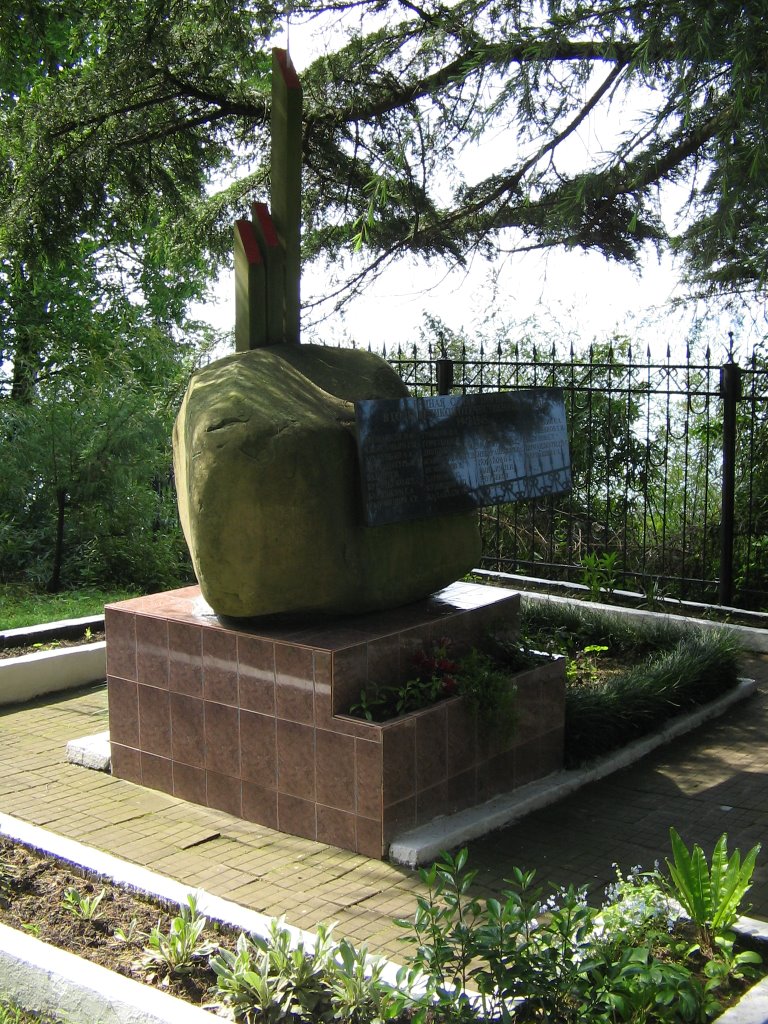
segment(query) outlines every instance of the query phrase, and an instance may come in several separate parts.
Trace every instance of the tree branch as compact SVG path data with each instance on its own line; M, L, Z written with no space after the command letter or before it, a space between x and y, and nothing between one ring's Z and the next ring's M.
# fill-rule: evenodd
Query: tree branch
M521 64L545 60L552 62L610 61L623 66L630 62L634 49L634 43L617 44L583 41L563 41L558 48L544 57L535 55L533 39L520 36L513 46L509 40L497 43L489 43L467 48L451 61L430 74L392 89L383 96L367 101L361 95L356 103L343 108L309 114L305 120L309 131L317 124L335 124L371 120L402 107L407 107L418 99L437 94L448 85L460 85L478 72L486 73L489 68L500 67L515 63ZM305 74L311 80L313 64Z

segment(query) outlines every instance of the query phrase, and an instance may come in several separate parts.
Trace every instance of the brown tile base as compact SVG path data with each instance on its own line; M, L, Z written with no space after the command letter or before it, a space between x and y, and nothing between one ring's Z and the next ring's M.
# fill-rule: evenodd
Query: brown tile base
M561 767L564 690L563 666L555 662L517 676L518 724L513 736L500 736L478 723L459 697L379 725L346 715L366 685L401 682L413 675L412 654L447 636L457 657L467 652L490 629L517 632L520 595L494 587L457 583L424 601L396 610L336 620L262 620L258 623L224 623L213 614L194 587L113 604L106 611L110 729L114 775L296 835L382 859L394 835L440 814L453 813Z

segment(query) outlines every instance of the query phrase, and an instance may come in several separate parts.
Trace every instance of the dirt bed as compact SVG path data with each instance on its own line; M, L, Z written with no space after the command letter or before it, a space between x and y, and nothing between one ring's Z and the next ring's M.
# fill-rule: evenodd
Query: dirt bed
M7 840L0 840L0 922L135 980L153 984L176 996L200 1005L212 998L215 975L204 960L188 975L168 978L162 970L143 967L141 962L146 941L144 937L156 925L167 934L172 917L178 914L178 905L165 906L154 899L101 879L93 880L76 867ZM81 920L65 907L64 896L69 888L75 888L80 896L92 898L105 889L94 920ZM203 934L207 941L233 949L237 935L229 929L210 922ZM132 933L131 942L122 941L114 935L117 929Z

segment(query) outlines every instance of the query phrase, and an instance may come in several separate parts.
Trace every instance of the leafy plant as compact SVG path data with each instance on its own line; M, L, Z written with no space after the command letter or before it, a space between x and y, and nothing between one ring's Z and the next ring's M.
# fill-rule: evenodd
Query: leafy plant
M380 721L426 707L457 692L458 688L456 673L460 666L447 655L451 640L444 638L434 645L430 651L419 650L413 655L412 663L416 674L398 686L378 686L361 692L359 702L350 708L350 713L367 719Z
M272 920L268 937L253 936L251 942L260 951L267 965L270 976L284 980L287 985L289 1010L300 1015L312 1015L318 1012L326 995L322 981L322 968L323 952L328 936L327 930L321 930L319 938L320 956L309 954L301 941L294 945L290 932L283 925L282 921Z
M582 583L588 588L590 600L598 602L603 591L610 596L615 589L617 581L617 567L618 553L614 551L599 555L595 552L591 552L582 559Z
M742 864L738 848L729 858L727 851L727 834L721 835L714 848L710 867L700 846L696 843L690 852L674 828L670 828L673 861L667 860L673 893L690 917L697 930L699 944L704 954L711 957L718 941L725 937L737 918L742 901L751 884L756 858L761 846L757 844L749 851Z
M148 936L139 930L136 918L132 918L128 925L125 929L120 927L116 928L114 932L114 938L117 942L129 945L144 941Z
M617 880L606 888L606 903L595 918L595 939L608 950L617 950L627 942L640 944L642 940L658 933L660 937L668 935L680 915L681 907L656 875L642 872L639 866L632 869L625 877L618 865L614 865Z
M395 923L410 932L404 939L417 947L410 961L411 965L425 974L428 980L428 993L447 1010L460 1015L468 1008L468 999L465 993L470 977L470 966L475 955L474 929L481 912L481 904L469 894L477 871L465 871L468 854L465 848L454 857L446 853L428 869L421 869L419 874L428 891L426 896L417 895L417 912L412 920L398 919Z
M754 950L745 949L735 953L733 938L722 936L716 938L716 954L704 965L704 974L706 975L705 992L712 993L731 988L734 982L753 982L758 976L757 966L762 963L762 956Z
M267 1024L275 1024L289 1015L292 997L289 979L272 974L268 960L250 937L242 932L238 938L235 953L222 948L210 958L210 964L217 977L217 993L234 1014L235 1019L251 1024L257 1021Z
M81 895L76 888L70 887L65 890L62 900L62 905L64 909L78 919L86 921L94 921L100 918L99 906L106 892L104 888L95 896Z
M568 658L566 665L566 678L571 682L584 681L594 683L597 679L597 660L599 655L609 650L608 644L588 644L572 658Z
M325 983L328 988L334 1019L354 1024L381 1021L394 1014L394 1005L390 988L382 982L383 963L379 961L370 961L365 946L358 950L347 939L342 939L325 963Z
M372 721L379 721L424 708L451 696L462 695L488 726L509 728L513 725L515 688L510 679L511 671L503 661L489 653L474 649L458 662L449 656L450 640L443 638L428 651L420 650L414 655L413 664L417 674L399 686L377 687L362 690L357 703L351 706L350 714ZM502 650L501 644L495 647L489 642L489 646L499 654Z
M368 960L366 949L357 950L346 940L331 942L331 929L319 925L314 950L307 950L302 941L296 942L281 921L272 921L269 934L264 936L240 934L235 952L221 948L210 960L217 978L217 992L236 1018L247 1023L266 1021L272 1024L285 1020L321 1021L340 1020L353 1024L366 1024L387 1019L401 1004L381 978L382 963Z
M217 949L216 945L201 940L201 935L207 924L207 918L198 911L196 897L190 893L187 897L187 905L180 905L179 914L172 919L167 933L163 932L159 924L153 927L146 937L147 945L144 951L143 966L148 969L159 969L166 974L174 974L181 975L190 973L196 963L210 956Z
M722 1010L716 994L736 979L748 976L758 955L717 941L717 953L705 964L694 958L685 936L685 912L658 873L643 874L637 867L625 878L619 873L600 910L588 906L584 890L570 886L545 897L535 882L535 872L514 868L500 897L483 901L473 893L476 872L467 870L466 849L453 857L445 853L437 863L419 873L428 893L418 897L415 918L396 922L409 931L404 940L415 946L407 968L423 979L426 992L424 1006L437 1004L435 1016L446 1020L479 1019L515 1024L544 1020L566 1024L612 1024L616 1021L703 1022ZM740 868L728 869L724 846L719 844L724 890L734 893L722 920L731 920L740 884L727 885L724 880L730 869L733 882L754 865L751 853ZM472 1006L465 992L467 985L478 993L479 1004Z

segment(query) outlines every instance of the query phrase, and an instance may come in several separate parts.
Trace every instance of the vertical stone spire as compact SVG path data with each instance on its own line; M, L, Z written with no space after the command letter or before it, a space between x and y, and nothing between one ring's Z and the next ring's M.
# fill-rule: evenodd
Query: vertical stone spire
M236 349L242 351L278 343L298 344L300 340L300 260L302 133L302 88L287 51L275 48L273 52L272 68L271 163L271 212L265 203L253 203L251 220L238 220L235 225L234 253L236 300Z
M278 236L283 246L285 264L284 341L297 344L300 340L300 246L301 210L302 124L302 88L287 50L276 48L272 52L272 104L271 127L272 138L271 181L272 216Z

